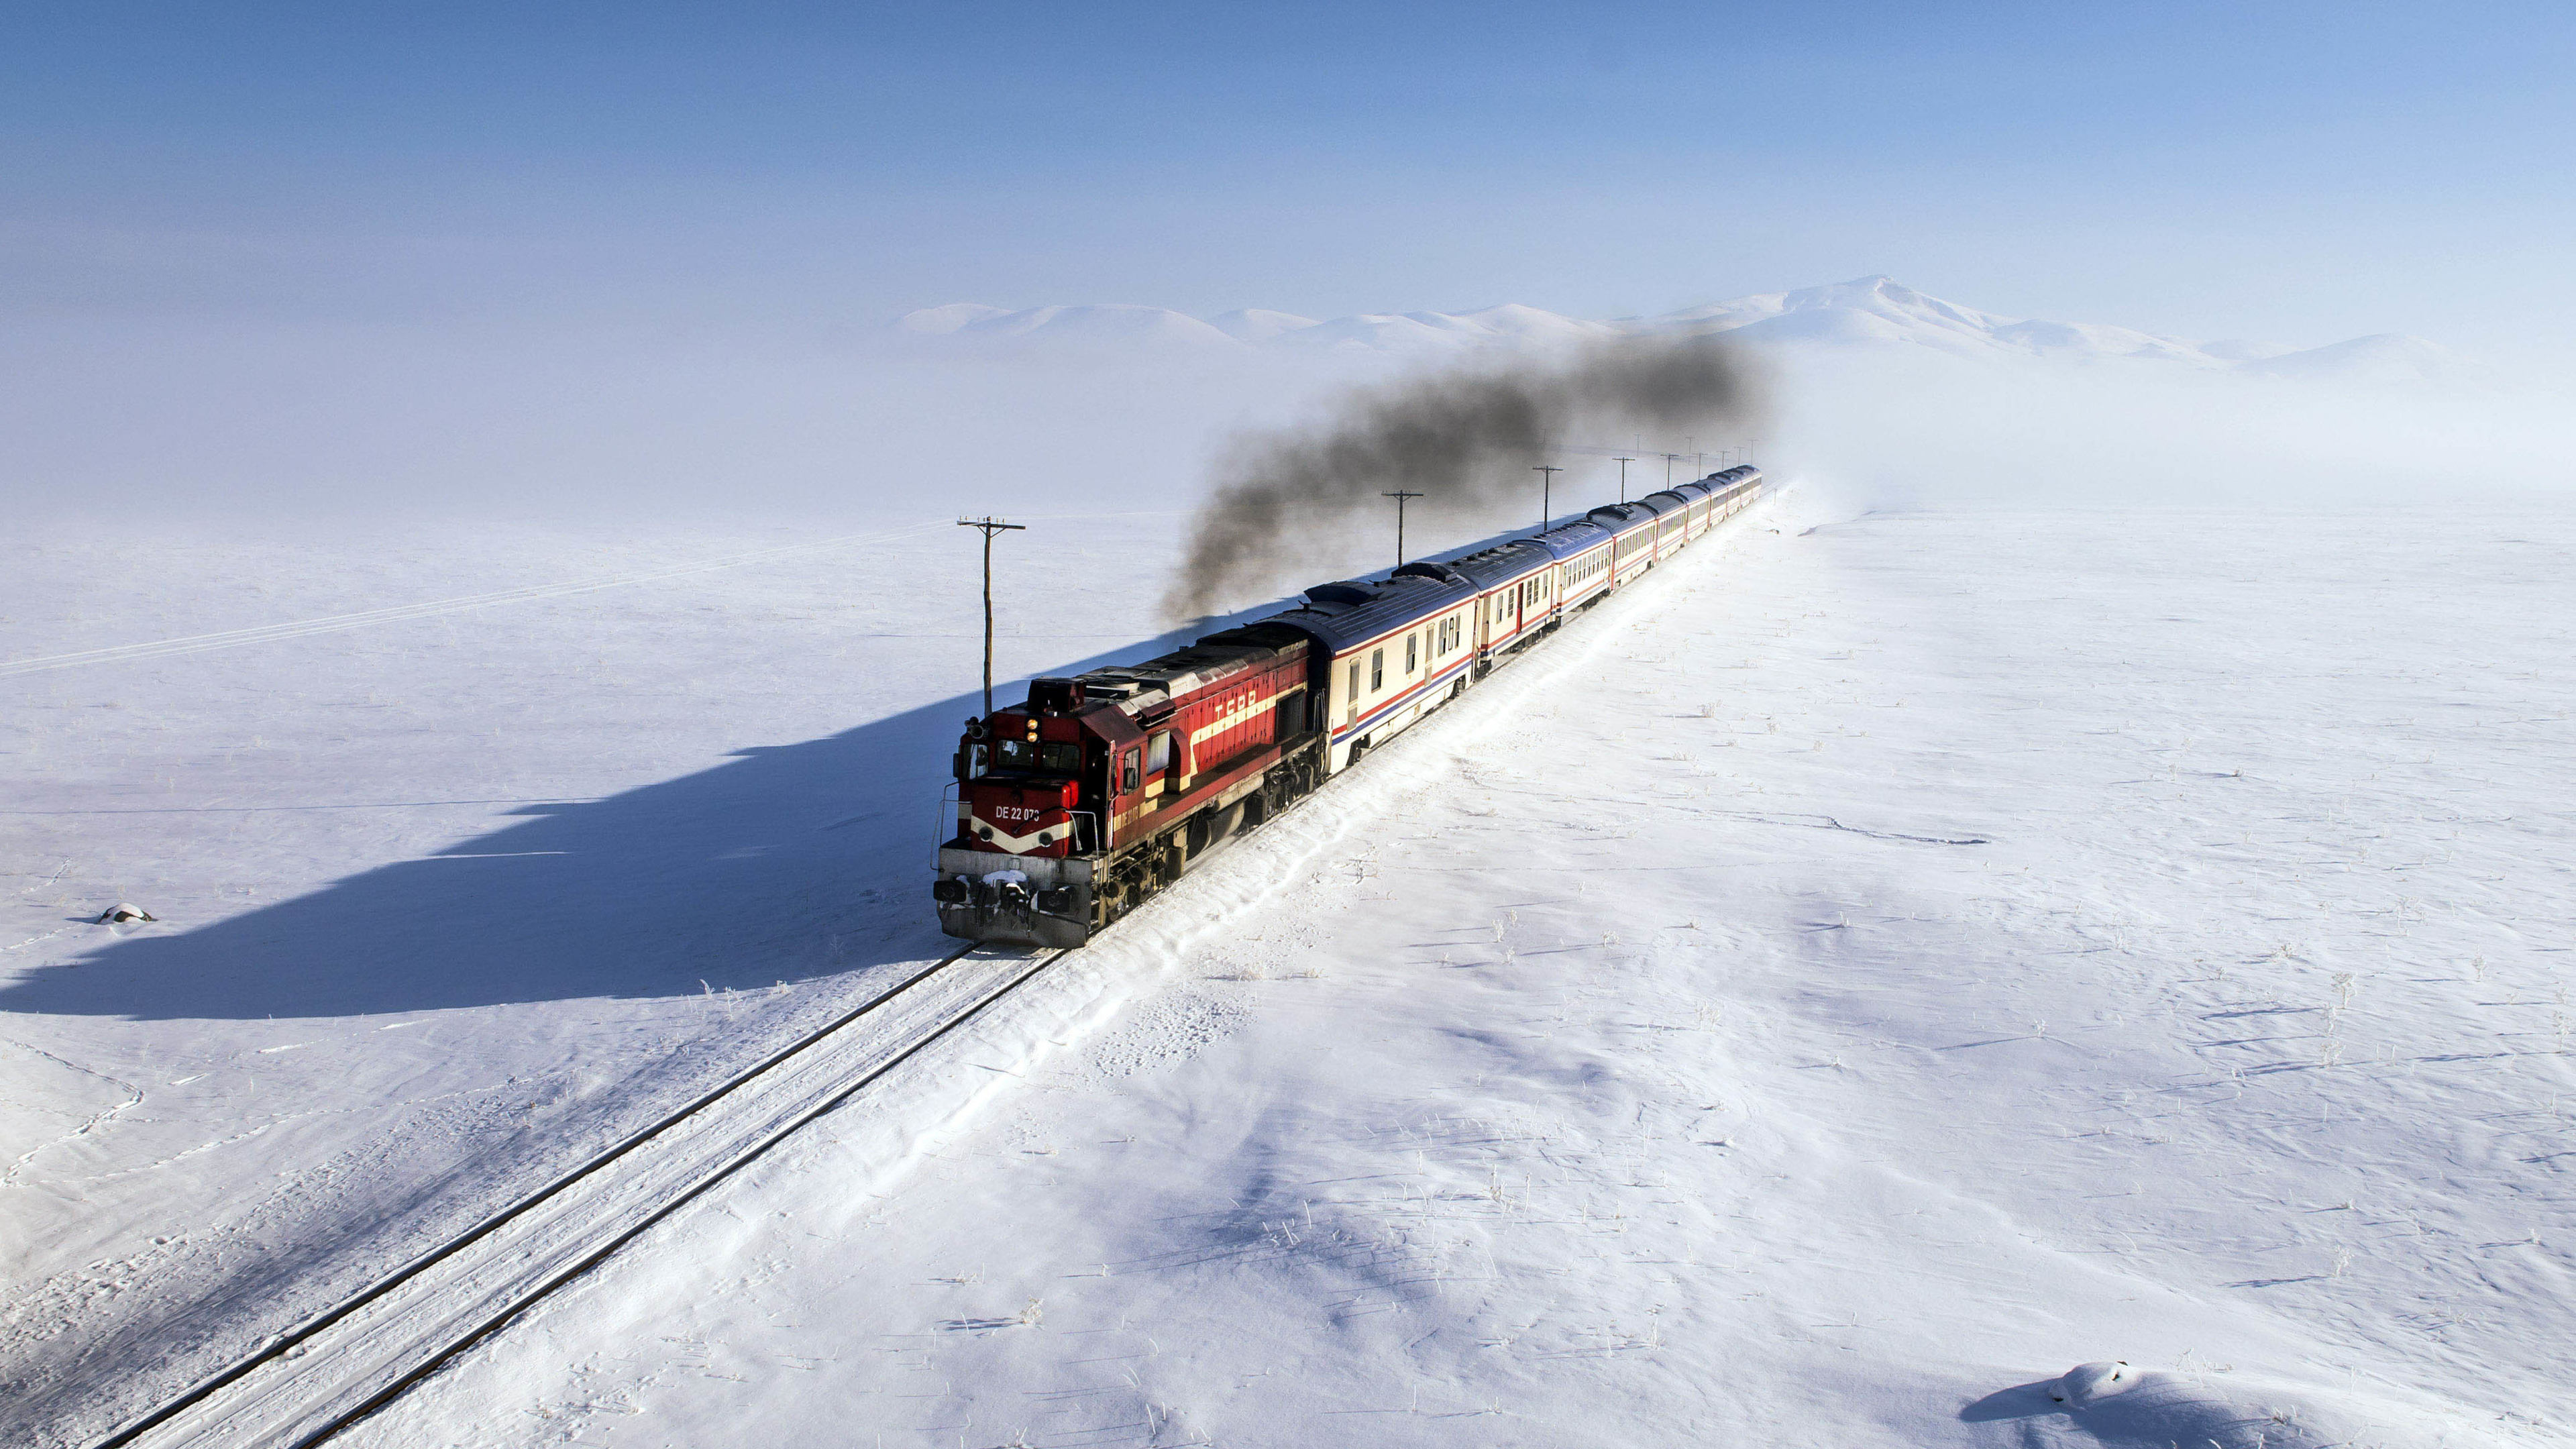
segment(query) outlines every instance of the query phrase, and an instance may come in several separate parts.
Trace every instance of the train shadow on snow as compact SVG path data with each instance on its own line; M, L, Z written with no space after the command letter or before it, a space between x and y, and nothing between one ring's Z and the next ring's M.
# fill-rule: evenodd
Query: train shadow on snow
M0 987L0 1011L163 1019L235 1019L340 1017L584 998L652 998L760 988L922 958L950 944L937 931L927 891L956 736L981 701L977 690L801 744L747 746L722 765L595 800L531 805L514 813L527 818L427 856L367 870L310 893L195 928L175 921ZM1139 660L1286 606L1278 601L1065 663L1062 674ZM996 683L997 703L1020 699L1020 680Z

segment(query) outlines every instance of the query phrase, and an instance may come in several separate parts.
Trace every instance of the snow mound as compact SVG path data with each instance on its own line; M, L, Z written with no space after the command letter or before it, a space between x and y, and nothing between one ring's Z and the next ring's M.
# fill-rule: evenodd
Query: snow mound
M1227 335L1243 342L1256 343L1316 325L1317 319L1274 310L1246 308L1225 313L1208 320L1210 324Z
M964 337L1003 338L1051 344L1107 344L1121 346L1237 346L1237 340L1211 324L1166 308L1129 304L1054 305L1011 311L983 308L978 304L953 304L908 314L897 326L918 333Z
M1328 352L1408 353L1445 350L1455 346L1458 339L1417 317L1397 314L1359 314L1326 321L1272 338L1275 344L1295 349Z
M2242 362L2258 361L2276 357L2299 350L2285 345L2244 339L2224 339L2200 343L2200 350L2205 354L2225 361Z
M1641 324L1648 331L1731 331L1765 321L1805 313L1851 314L1875 319L1901 333L1945 332L1973 336L1989 333L2009 320L1923 294L1881 274L1844 282L1777 293L1759 294L1648 319Z
M1641 320L1640 329L1694 335L1722 332L1753 342L1839 346L1909 344L1961 356L2033 357L2060 361L2141 358L2215 369L2228 363L2187 342L2120 326L2007 318L1930 296L1882 275L1794 291L1753 296Z
M951 334L975 323L1007 315L1009 309L978 303L955 303L908 312L895 323L896 329L925 335Z
M2374 334L2316 348L2282 354L2245 364L2241 370L2271 376L2382 383L2407 383L2439 380L2454 374L2457 366L2448 350L2428 340L2404 334Z
M2474 1431L2463 1432L2462 1416L2438 1406L2396 1402L2355 1390L2331 1394L2235 1374L2185 1377L2113 1361L2082 1364L2055 1379L2027 1383L1980 1398L1960 1411L1960 1420L1973 1424L2014 1424L2024 1445L2125 1449L2164 1449L2177 1444L2232 1449L2318 1449L2363 1444L2395 1449L2498 1442Z
M1462 314L1417 313L1407 314L1424 321L1437 318L1463 332L1485 339L1509 339L1556 344L1596 340L1620 335L1622 329L1606 323L1577 319L1535 307L1516 304L1501 304Z
M2054 1402L2088 1405L2135 1386L2137 1375L2124 1360L2081 1364L2070 1370L2049 1388L2049 1396Z

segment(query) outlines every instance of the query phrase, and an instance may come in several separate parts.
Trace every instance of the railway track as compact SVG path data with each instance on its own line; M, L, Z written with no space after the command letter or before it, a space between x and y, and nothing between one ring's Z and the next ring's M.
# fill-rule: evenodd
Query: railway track
M291 1449L323 1443L377 1411L515 1318L933 1043L945 1037L1070 952L1004 957L970 946L922 968L880 996L840 1016L327 1310L262 1343L258 1350L99 1442L96 1449L205 1443Z

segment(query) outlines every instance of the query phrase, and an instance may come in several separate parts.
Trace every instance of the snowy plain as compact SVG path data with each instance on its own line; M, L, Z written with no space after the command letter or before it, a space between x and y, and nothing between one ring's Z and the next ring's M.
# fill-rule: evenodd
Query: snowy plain
M2566 1442L2554 1389L2568 1348L2567 808L2566 570L2576 513L1840 512L1811 494L1615 604L1095 949L1022 1016L950 1055L945 1089L981 1103L926 1140L852 1122L537 1315L372 1428L368 1442L584 1443L1963 1443L2471 1444ZM2071 1363L2107 1358L2149 1371L2134 1394L2072 1415L2037 1387Z
M374 1443L1784 1443L2568 1443L2555 1388L2571 1352L2567 925L2571 507L2527 492L2390 506L2295 489L2253 508L2090 486L2207 442L2169 436L2088 461L2100 416L2043 436L1952 422L1931 383L1869 430L1803 424L1809 480L1611 604L1060 968L1019 1001L481 1349L358 1436ZM1 1400L13 1440L83 1443L392 1260L941 949L921 898L941 774L971 684L972 578L943 496L880 516L670 525L404 520L352 531L202 523L30 532L5 569L8 931L0 940ZM1151 611L1185 500L1142 488L1025 522L1047 607L1004 614L1004 677L1152 653L1175 637ZM2147 1374L2131 1394L2071 1412L2033 1386L2079 1361L2117 1358ZM137 929L88 923L120 900L162 917ZM1961 482L2018 450L2025 472Z

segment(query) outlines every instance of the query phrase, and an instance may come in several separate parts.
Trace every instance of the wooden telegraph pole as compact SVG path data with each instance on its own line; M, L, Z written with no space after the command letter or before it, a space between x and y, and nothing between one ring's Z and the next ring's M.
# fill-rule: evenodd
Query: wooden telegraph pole
M960 519L957 526L977 528L983 535L983 598L984 620L983 681L983 713L980 719L989 719L993 711L993 657L994 623L992 584L992 551L994 535L1003 531L1023 531L1026 526L1011 524L990 516L979 519Z
M1620 503L1626 503L1627 483L1627 465L1636 459L1628 456L1621 456L1616 459L1620 466Z
M1408 500L1425 496L1421 492L1401 491L1394 491L1381 494L1398 501L1397 567L1401 567L1405 561L1404 536L1404 511Z
M1543 491L1542 514L1540 522L1540 532L1546 531L1552 519L1552 510L1550 504L1550 495L1553 473L1564 470L1560 467L1551 465L1540 465L1532 469L1543 474Z

